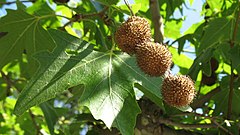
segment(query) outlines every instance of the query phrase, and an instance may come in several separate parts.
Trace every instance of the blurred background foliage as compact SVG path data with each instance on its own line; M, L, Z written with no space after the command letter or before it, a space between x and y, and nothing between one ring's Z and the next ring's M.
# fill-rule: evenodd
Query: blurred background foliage
M89 108L82 106L79 100L83 93L85 86L81 84L68 88L63 92L56 93L56 97L31 108L20 116L16 116L13 112L17 99L19 95L33 77L39 66L33 55L44 50L53 51L57 44L51 42L51 36L48 37L45 30L52 29L57 29L60 31L64 31L71 35L82 39L92 45L94 50L99 52L106 53L114 46L113 35L118 25L126 20L130 13L123 1L115 0L28 0L16 1L0 0L0 10L13 9L17 7L17 10L8 10L6 14L2 14L0 20L0 47L1 61L0 65L1 69L0 88L0 134L22 134L26 135L35 134L65 134L69 135L82 134L121 134L128 134L132 133L141 135L150 134L230 134L238 135L240 131L240 76L240 20L240 2L237 0L207 0L202 1L202 7L200 13L191 8L195 0L161 0L158 2L164 28L164 41L168 46L173 56L174 65L171 71L177 74L188 74L195 82L196 89L198 93L193 103L190 105L193 110L192 112L183 112L178 109L169 106L163 103L159 99L158 95L151 94L140 85L135 84L134 87L138 105L141 110L135 121L125 116L125 118L120 118L128 127L128 122L135 124L134 128L129 129L124 126L115 126L110 131L103 121L94 119ZM139 16L147 18L151 25L153 34L155 33L154 29L152 16L149 4L154 0L135 0L130 2L134 13ZM183 25L187 19L192 20L184 12L197 12L201 18L192 21L196 22L187 29L182 31ZM30 19L29 23L22 24L16 21L11 27L5 27L7 23L21 18ZM77 48L70 48L65 51L70 55L76 55L78 52ZM34 29L34 33L30 30L25 33L21 32L29 28ZM114 51L118 54L121 51L116 47ZM145 95L141 97L142 93L138 90L141 90ZM13 45L14 49L7 47ZM133 114L128 111L129 116Z

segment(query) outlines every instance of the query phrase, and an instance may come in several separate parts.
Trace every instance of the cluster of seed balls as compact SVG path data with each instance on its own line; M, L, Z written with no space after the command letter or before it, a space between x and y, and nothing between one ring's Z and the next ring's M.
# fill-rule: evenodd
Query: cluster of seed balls
M122 51L127 53L130 55L136 55L137 63L141 70L145 73L153 77L164 76L164 80L162 86L162 91L161 89L163 99L166 103L172 106L177 107L183 107L189 105L195 97L195 93L194 82L188 77L184 75L180 75L164 74L169 71L172 63L172 56L170 52L167 47L161 44L152 42L152 38L150 26L147 20L143 18L136 16L130 16L127 21L122 24L117 30L115 34L115 40L119 47Z

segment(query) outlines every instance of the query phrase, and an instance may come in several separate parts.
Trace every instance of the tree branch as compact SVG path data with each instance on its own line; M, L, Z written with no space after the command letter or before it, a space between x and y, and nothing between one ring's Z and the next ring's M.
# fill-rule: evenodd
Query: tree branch
M34 125L37 132L36 134L38 135L42 135L41 131L40 133L40 128L37 123L35 119L35 116L29 108L29 113L32 119L32 121Z
M220 87L216 87L216 88L212 90L205 95L198 99L194 101L191 105L192 108L195 109L203 106L204 104L205 103L210 100L212 96L213 96L217 93L221 91Z
M202 117L206 119L210 119L213 124L215 124L215 126L219 128L225 132L230 135L235 135L229 131L229 130L225 128L220 124L216 121L216 118L218 117L206 116L205 114L201 114L194 112L185 112L187 113L183 113L170 116L173 117L180 116L193 115L198 117Z
M15 82L11 80L9 76L7 75L2 71L0 71L2 78L6 81L7 85L7 90L10 91L10 88L13 87L19 92L21 91L15 86Z
M231 73L230 77L229 90L228 106L227 117L227 119L231 119L232 110L232 106L233 90L234 76L233 69L234 71L233 65L231 60ZM238 27L240 15L240 12L239 5L237 11L236 15L236 17L237 15L236 20L233 33L232 38L230 41L230 47L233 48L234 46L234 45L236 38Z
M104 19L105 12L107 11L109 7L104 7L103 10L100 11L96 13L84 14L77 14L75 15L65 24L64 25L62 28L64 28L74 22L78 22L84 19L93 17L98 16Z
M173 126L176 126L181 128L191 130L189 129L204 128L216 128L218 127L214 124L184 124L177 122L175 122L169 119L164 118L160 118L160 123Z
M154 41L156 42L163 43L163 38L164 40L163 34L164 36L163 25L163 20L160 14L159 3L158 5L158 0L149 0L150 8L152 19L153 24L154 28Z
M181 51L187 53L195 54L195 51L184 49ZM178 47L171 45L169 46L173 47L171 48L178 49Z
M211 119L212 122L225 132L230 135L235 135L221 125L213 119L212 121Z

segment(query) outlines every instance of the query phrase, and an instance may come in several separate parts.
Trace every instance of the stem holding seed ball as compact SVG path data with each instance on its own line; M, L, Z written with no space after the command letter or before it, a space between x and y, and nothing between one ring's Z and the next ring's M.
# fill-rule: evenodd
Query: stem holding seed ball
M135 16L135 14L133 12L128 0L124 0L125 3L129 10L130 10L131 16Z

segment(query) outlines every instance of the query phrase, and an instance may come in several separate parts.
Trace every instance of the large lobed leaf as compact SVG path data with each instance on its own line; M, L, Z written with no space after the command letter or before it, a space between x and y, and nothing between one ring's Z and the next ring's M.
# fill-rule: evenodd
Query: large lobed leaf
M193 64L189 70L188 74L190 75L193 80L196 80L198 74L201 69L203 64L210 60L210 59L213 55L213 51L221 49L218 47L220 46L222 42L226 42L230 40L231 36L229 36L233 27L234 18L231 16L226 16L228 17L217 18L213 20L211 20L207 26L206 25L205 29L202 39L201 37L200 45L198 49L198 55L194 61L194 63Z
M8 10L8 14L2 18L0 20L0 32L2 32L6 34L0 38L0 68L1 68L5 65L11 61L15 59L21 59L23 51L25 50L28 56L31 56L38 51L47 49L50 50L54 48L55 46L48 32L44 29L42 27L39 23L41 19L41 17L35 16L30 15L25 12L24 11L19 9L20 10ZM30 63L34 63L30 58L29 60Z
M40 68L27 85L20 95L15 107L14 112L16 115L20 115L32 106L37 105L54 97L68 88L80 84L85 84L85 89L79 101L84 105L88 107L95 118L103 120L107 127L115 126L120 130L122 134L133 134L133 130L136 120L136 116L140 111L135 99L133 88L133 83L136 82L140 83L148 91L153 94L160 90L161 78L151 78L143 74L136 65L135 58L124 54L117 54L111 51L106 53L94 51L92 45L90 45L86 42L62 32L51 30L49 32L52 38L57 45L57 47L53 53L47 52L45 51L37 54L36 57L40 64ZM75 53L68 54L69 50L79 50ZM160 98L158 102L161 102L160 95L155 96Z

